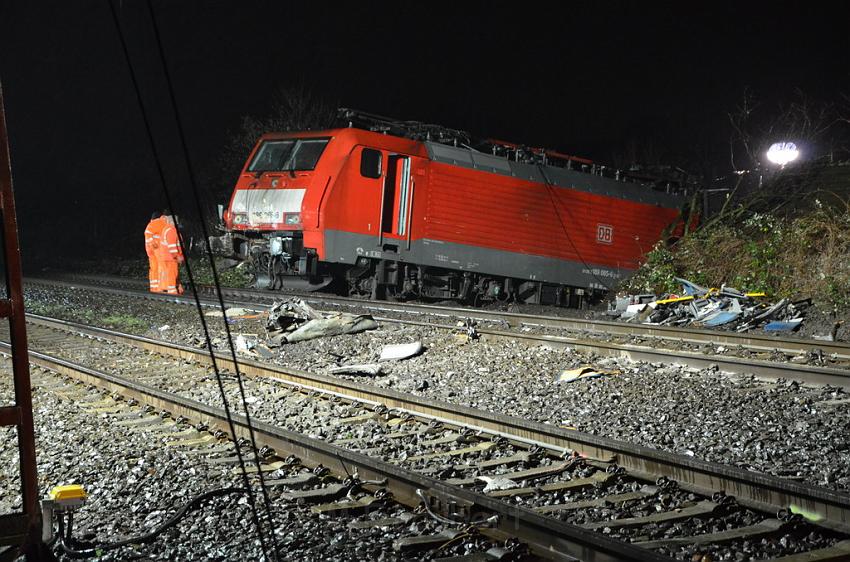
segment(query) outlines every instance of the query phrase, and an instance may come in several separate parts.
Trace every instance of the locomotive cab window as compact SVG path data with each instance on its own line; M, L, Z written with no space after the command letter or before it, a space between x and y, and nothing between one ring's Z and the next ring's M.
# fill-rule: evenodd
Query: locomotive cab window
M360 169L361 176L376 179L381 177L382 173L382 155L381 151L367 148L363 148L361 156Z
M290 139L286 140L267 141L263 143L249 166L248 171L261 173L271 171L310 171L314 169L329 139Z

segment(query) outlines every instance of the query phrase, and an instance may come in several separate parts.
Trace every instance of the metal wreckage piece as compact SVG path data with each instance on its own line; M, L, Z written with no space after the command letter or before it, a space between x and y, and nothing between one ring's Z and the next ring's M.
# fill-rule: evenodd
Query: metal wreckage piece
M269 337L267 343L272 348L283 344L342 334L352 334L378 328L378 324L371 315L358 315L340 312L323 313L315 310L304 301L295 297L275 304L270 308L266 329Z
M811 298L794 301L784 298L774 304L764 303L765 293L743 292L731 287L706 288L681 278L675 278L682 286L682 295L667 295L659 299L652 295L634 295L618 298L609 314L623 321L657 325L706 327L713 328L717 327L743 332L759 327L769 332L787 332L796 330L802 323L805 312L812 304Z

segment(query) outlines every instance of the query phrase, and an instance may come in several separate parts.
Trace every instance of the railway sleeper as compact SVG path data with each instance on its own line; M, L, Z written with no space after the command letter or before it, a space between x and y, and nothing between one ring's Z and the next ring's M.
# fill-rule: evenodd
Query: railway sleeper
M650 549L673 546L690 545L718 544L743 539L753 539L784 532L791 529L797 523L782 521L778 519L766 519L756 524L720 532L684 537L680 537L633 543L642 547Z
M705 516L714 514L722 505L709 500L703 500L689 506L641 517L636 517L602 521L580 525L582 527L589 530L598 530L606 528L614 529L619 528L635 527L653 523L657 523L678 521L696 517Z
M571 462L561 462L547 466L543 466L524 470L491 475L500 477L518 481L523 480L536 479L561 474L574 464ZM445 481L449 484L463 486L469 486L474 485L481 481L480 477L489 475L480 475L475 477L465 478L452 478Z
M562 511L570 511L612 506L616 504L624 504L628 502L644 499L653 496L658 492L658 488L654 486L644 486L639 491L608 495L593 500L581 501L577 501L561 504L556 504L541 506L533 508L535 512L544 514Z
M380 493L375 495L364 495L353 500L325 503L317 505L311 507L311 512L316 514L332 516L350 515L354 515L367 512L378 504L382 504L386 501L386 497L381 497ZM381 488L378 492L383 492Z
M850 540L843 540L830 547L810 551L777 558L776 557L775 562L836 562L850 560Z

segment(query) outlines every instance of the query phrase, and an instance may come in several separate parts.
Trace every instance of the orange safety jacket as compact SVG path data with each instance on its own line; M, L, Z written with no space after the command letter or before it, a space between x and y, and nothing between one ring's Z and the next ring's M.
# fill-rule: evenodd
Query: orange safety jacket
M174 225L167 224L162 231L158 250L157 254L157 258L162 261L174 261L183 262L183 255L178 236L177 231Z
M154 257L155 259L161 238L162 232L166 223L162 217L159 217L149 222L145 230L145 247L146 253L149 258Z

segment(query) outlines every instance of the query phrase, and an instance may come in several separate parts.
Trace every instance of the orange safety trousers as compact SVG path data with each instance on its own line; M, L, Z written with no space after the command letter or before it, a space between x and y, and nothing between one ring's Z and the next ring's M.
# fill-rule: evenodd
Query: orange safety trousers
M149 291L154 292L159 292L159 266L158 253L161 236L165 223L161 217L150 221L145 230L145 249L149 262Z
M176 230L173 225L168 224L163 229L157 254L157 258L159 271L158 280L158 286L159 292L171 294L183 294L183 288L178 279L179 267L179 263L183 261L183 257Z
M159 263L159 279L160 292L171 294L183 294L184 290L178 279L179 266L177 261L171 260L167 260Z

